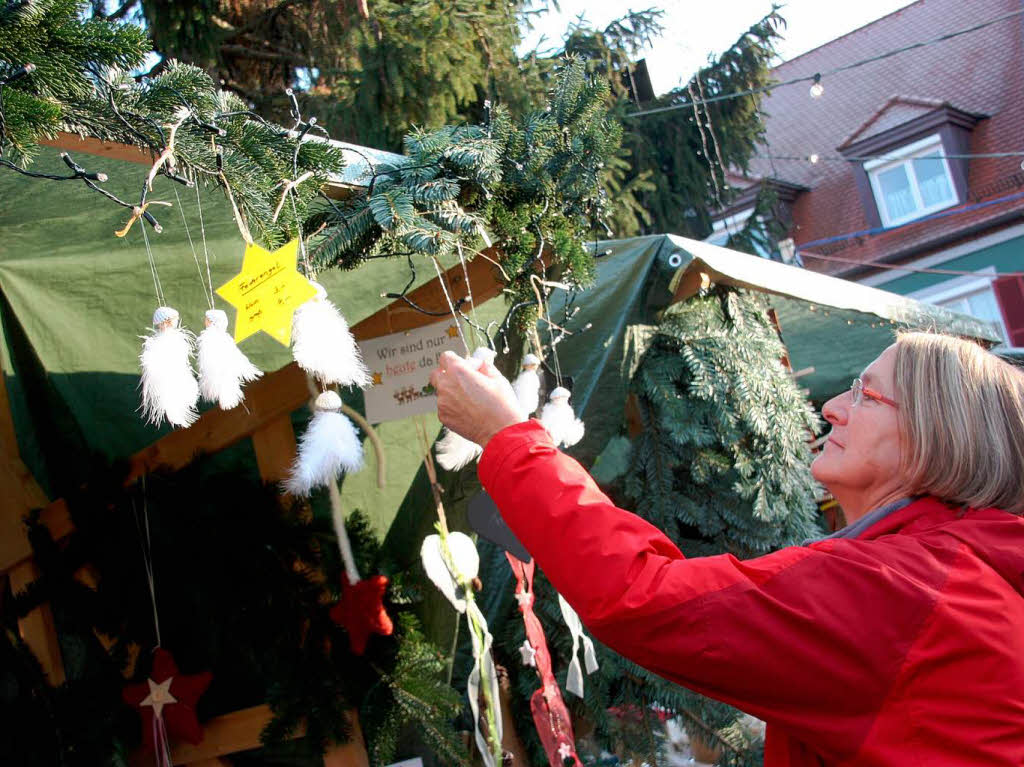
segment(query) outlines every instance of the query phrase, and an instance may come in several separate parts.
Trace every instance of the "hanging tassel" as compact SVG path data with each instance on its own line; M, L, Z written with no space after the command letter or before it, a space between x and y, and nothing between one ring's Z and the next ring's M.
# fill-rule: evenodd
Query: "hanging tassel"
M584 697L584 676L582 671L578 653L581 643L583 646L585 668L588 675L598 670L598 663L593 642L591 638L585 634L581 620L576 612L560 594L558 596L561 613L572 637L572 660L566 676L566 689L580 698Z
M301 438L296 459L285 485L288 492L294 495L308 495L313 488L334 482L340 474L358 471L362 466L363 454L361 441L353 424L341 411L342 402L338 394L331 389L320 394L315 401L315 412L306 431Z
M153 329L145 337L140 359L141 375L140 380L143 418L150 424L159 425L165 418L171 425L184 427L193 423L198 415L196 408L199 394L199 388L191 366L191 359L194 349L194 337L191 332L179 326L179 313L171 307L159 307L153 314Z
M545 404L541 412L540 421L547 430L556 446L569 447L581 441L585 431L583 422L575 416L572 408L568 403L570 392L562 387L557 387L549 394L549 402Z
M239 349L227 331L228 319L224 310L211 309L204 314L205 329L199 334L197 342L198 352L199 388L204 400L218 403L221 409L229 410L237 406L243 399L242 384L258 379L263 374Z
M352 385L364 388L371 383L372 378L363 361L358 347L346 321L338 309L327 298L326 290L316 282L312 282L317 292L316 296L295 310L293 317L292 334L293 357L301 368L315 377L323 385L337 384L344 386Z
M539 395L541 383L537 370L540 363L539 357L529 353L524 356L521 365L521 371L512 383L512 386L525 418L530 418L537 410L539 406Z
M449 471L457 471L478 458L482 453L482 447L464 438L456 433L446 429L444 435L436 444L436 454L437 462L445 469ZM487 347L478 347L471 355L472 359L492 365L496 355L495 351Z

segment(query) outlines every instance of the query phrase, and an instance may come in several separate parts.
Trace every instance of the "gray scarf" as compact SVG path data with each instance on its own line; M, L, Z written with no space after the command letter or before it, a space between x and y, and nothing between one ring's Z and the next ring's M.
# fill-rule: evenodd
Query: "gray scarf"
M854 522L827 536L820 538L810 538L803 541L801 545L807 545L814 542L836 538L858 538L863 531L890 514L906 507L917 498L911 497L898 500L869 512Z

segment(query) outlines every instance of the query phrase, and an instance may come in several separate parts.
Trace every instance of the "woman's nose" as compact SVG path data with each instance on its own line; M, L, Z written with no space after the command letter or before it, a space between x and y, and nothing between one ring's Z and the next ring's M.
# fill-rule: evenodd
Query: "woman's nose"
M830 423L834 425L839 424L845 424L847 416L847 404L845 399L849 393L845 393L832 398L826 402L822 409L822 416Z

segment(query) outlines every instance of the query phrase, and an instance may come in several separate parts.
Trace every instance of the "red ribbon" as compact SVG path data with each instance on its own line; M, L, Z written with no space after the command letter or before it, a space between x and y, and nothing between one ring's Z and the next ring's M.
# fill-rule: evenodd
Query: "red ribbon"
M525 563L506 552L507 558L516 577L516 588L515 592L524 621L527 640L534 650L536 666L542 686L532 694L530 704L535 726L551 767L562 767L567 764L583 767L575 751L575 739L570 716L551 668L551 659L542 625L534 611L533 580L535 569L534 560Z

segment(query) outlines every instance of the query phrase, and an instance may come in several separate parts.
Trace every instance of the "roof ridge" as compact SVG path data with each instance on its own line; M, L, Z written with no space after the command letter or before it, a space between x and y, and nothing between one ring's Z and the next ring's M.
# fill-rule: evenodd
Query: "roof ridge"
M861 31L873 25L883 21L916 5L922 4L925 0L916 0L900 8L894 10L878 18L868 22L837 37L823 43L799 54L790 59L781 62L770 70L773 72L825 47Z

